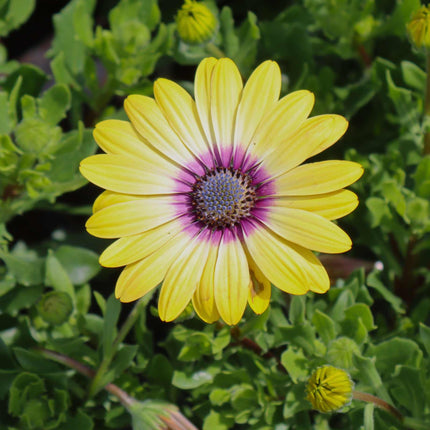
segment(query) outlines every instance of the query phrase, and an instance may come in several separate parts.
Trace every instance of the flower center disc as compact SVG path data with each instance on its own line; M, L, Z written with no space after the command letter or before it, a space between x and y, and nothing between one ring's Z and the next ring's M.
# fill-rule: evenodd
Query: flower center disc
M235 226L242 218L250 216L252 208L254 207L256 197L255 188L252 184L252 180L250 176L241 172L240 170L219 167L212 170L205 175L197 179L195 183L191 194L192 200L193 210L197 219L212 228L221 228Z

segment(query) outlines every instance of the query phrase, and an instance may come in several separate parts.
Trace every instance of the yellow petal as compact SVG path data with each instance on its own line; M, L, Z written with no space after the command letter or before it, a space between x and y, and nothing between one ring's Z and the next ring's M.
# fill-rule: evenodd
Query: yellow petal
M278 206L304 210L314 213L330 220L338 219L352 212L358 205L358 199L356 194L348 190L340 190L330 193L315 195L303 196L281 197L276 199L276 205Z
M263 221L269 228L287 240L309 249L316 251L328 253L340 253L348 251L351 247L352 243L348 235L341 229L333 223L319 215L307 211L280 206L275 199L274 204Z
M205 262L208 254L210 243L199 235L193 239L171 265L164 280L161 290L158 305L160 319L164 321L171 321L178 317L188 304L200 282Z
M208 142L215 142L215 137L212 126L211 115L211 82L213 69L218 60L212 57L208 57L201 61L196 71L195 82L195 100L197 109L203 129L204 129Z
M171 161L160 153L155 151L153 147L141 136L137 132L130 122L117 120L106 120L97 124L93 134L96 141L102 150L107 153L123 155L134 158L141 159L147 164L153 165L155 169L162 171L167 169L173 172L180 172L171 162Z
M144 199L147 197L132 195L116 193L108 190L103 192L95 199L93 206L93 213L97 212L102 209L115 204L122 203L139 200L140 199Z
M162 282L170 266L189 242L189 235L184 232L177 235L156 251L147 257L129 265L123 270L117 281L115 292L115 296L123 302L128 302L136 300L143 296Z
M338 138L336 131L339 127L339 123L346 123L345 119L337 115L320 115L306 120L297 132L279 143L273 142L274 150L264 158L263 167L274 177L278 176L292 169L300 164L312 155L316 148L323 146L327 147L334 143Z
M125 236L129 236L141 233L165 223L179 216L172 202L172 200L166 197L148 197L144 199L135 200L110 206L98 211L87 220L86 227L89 233L97 237L106 238L117 238Z
M276 179L276 183L277 195L293 196L302 195L310 195L328 193L346 187L359 179L363 173L363 169L361 165L355 162L347 161L330 160L319 162L311 163L299 166L282 175Z
M281 290L291 294L300 295L304 294L310 289L317 292L326 292L330 285L327 273L319 261L312 252L285 240L261 226L246 234L245 242L248 250L256 264L271 283Z
M333 120L332 131L331 135L326 139L321 141L321 142L312 152L309 157L315 156L329 147L339 140L345 133L348 127L348 121L344 117L337 115L332 115Z
M216 307L214 293L214 275L218 252L218 243L212 245L209 250L208 256L204 267L200 283L195 292L192 299L194 308L196 312L203 321L210 323L217 321L220 317L219 313Z
M141 136L151 144L153 148L170 158L180 165L185 165L194 160L194 158L177 135L172 129L154 99L140 95L129 95L124 103L124 108L133 125Z
M174 220L165 224L159 226L140 234L133 236L128 236L120 238L107 247L100 256L99 261L102 266L109 267L118 267L133 263L141 259L146 257L161 247L174 236L184 228L178 220Z
M198 116L197 109L194 101L187 91L174 82L169 80L159 78L154 84L154 95L158 104L163 112L167 120L172 128L192 153L198 158L206 164L210 163L208 156L210 149L208 143Z
M312 109L314 104L314 94L306 90L302 90L291 93L284 97L272 106L261 121L252 139L250 150L260 157L284 146L285 139L294 134L305 121Z
M156 165L140 160L137 162L133 158L122 155L100 154L88 157L81 161L80 170L83 176L96 185L106 189L120 193L143 195L170 194L178 191L179 183L174 178L177 171L173 166L171 170L158 170Z
M262 314L267 308L269 306L271 294L271 285L270 281L266 278L260 269L255 263L251 256L250 256L248 252L247 257L250 270L250 286L249 291L248 302L253 311L257 314Z
M221 318L229 325L235 325L240 321L246 307L250 277L248 263L241 243L227 229L223 235L219 247L214 277L214 290L216 305Z
M240 73L233 61L227 58L222 58L214 65L212 76L211 99L211 109L213 128L217 145L221 153L221 158L225 166L229 163L234 141L234 132L236 113L242 90L243 85Z
M246 149L249 145L257 127L263 117L273 106L279 97L281 86L281 73L278 64L273 61L265 61L256 68L249 78L243 90L242 97L239 104L237 115L234 141L236 145L240 145Z

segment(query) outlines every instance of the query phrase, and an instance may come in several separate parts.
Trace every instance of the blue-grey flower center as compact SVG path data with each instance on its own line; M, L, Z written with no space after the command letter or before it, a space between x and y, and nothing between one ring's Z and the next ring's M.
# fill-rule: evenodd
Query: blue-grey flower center
M251 211L255 204L255 186L252 185L252 180L250 176L241 172L242 171L229 168L215 168L196 180L191 195L193 209L196 219L213 228L220 228L234 226L243 218L251 215Z

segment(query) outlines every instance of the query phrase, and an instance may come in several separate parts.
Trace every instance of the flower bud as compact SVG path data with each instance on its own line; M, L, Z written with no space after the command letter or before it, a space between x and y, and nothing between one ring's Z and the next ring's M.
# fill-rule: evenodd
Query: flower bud
M54 325L60 325L67 321L69 317L73 310L73 305L72 301L70 297L67 293L63 292L56 291L52 291L43 295L37 306L38 312L42 319L49 324Z
M353 389L353 383L348 373L341 369L331 366L326 365L318 368L313 372L308 381L307 390L307 400L309 400L313 408L324 413L336 411L346 405L351 401Z
M192 44L200 44L210 40L214 35L217 25L217 19L209 8L203 3L197 2L194 0L186 0L182 7L178 12L176 17L177 31L179 36L185 43Z
M423 6L415 12L407 25L407 30L410 37L413 43L419 48L423 46L427 48L430 47L430 7Z

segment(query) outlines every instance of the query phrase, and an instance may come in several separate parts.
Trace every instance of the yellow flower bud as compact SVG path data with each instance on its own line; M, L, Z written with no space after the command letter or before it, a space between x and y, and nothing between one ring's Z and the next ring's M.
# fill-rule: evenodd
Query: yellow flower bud
M336 411L346 405L351 401L353 388L353 383L348 373L341 369L331 366L326 365L316 369L308 380L307 391L307 398L311 403L313 408L324 413Z
M208 7L202 3L191 0L186 0L182 7L178 12L176 18L177 30L180 38L185 42L189 44L199 44L210 40L214 35L217 25L217 19Z
M416 11L407 25L407 29L410 37L413 42L418 48L422 46L426 47L430 47L430 8L427 6L423 6Z

